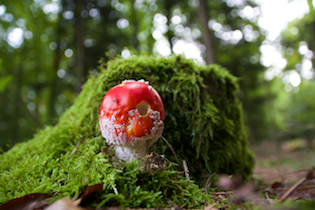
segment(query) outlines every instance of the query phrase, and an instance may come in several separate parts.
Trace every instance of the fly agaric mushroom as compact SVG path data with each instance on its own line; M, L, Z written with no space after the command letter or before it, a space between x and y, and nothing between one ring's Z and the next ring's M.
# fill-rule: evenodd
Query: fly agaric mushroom
M145 157L148 147L152 146L158 139L161 135L164 127L164 107L160 96L156 90L146 82L143 80L136 81L132 80L126 80L109 90L103 99L100 110L100 121L99 121L101 133L107 143L114 146L116 157L127 162L138 159L140 157Z

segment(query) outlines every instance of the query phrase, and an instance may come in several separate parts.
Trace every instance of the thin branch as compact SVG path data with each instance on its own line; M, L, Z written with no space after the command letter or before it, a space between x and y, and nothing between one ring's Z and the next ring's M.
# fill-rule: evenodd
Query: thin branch
M229 191L223 192L224 191L220 192L211 192L210 195L228 195L233 194L233 191Z
M315 186L302 186L304 187L300 187L299 190L304 191L302 190L315 189ZM287 191L287 189L283 188L274 188L276 189L272 189L272 191L276 192ZM271 191L270 190L266 190L263 192L267 193Z
M183 160L183 164L185 176L187 180L190 180L189 171L187 164L185 160Z
M76 146L76 148L74 148L74 150L69 154L68 158L70 158L77 150L83 141L84 140L79 140Z
M210 187L211 187L211 179L212 179L215 174L216 176L216 173L214 173L210 175L207 180L205 184L205 185L204 189L206 194L208 195L208 193L207 188Z
M301 179L292 186L283 194L279 200L279 202L282 202L286 200L297 188L305 182L305 181L310 180L315 178L313 171L310 171L306 176Z
M305 177L301 179L292 186L283 194L279 200L279 202L282 202L286 200L300 185L304 183L307 179L306 177Z
M172 152L179 167L181 170L181 164L180 166L179 160L173 148L169 142L164 138L166 137L161 136L161 137L163 140L168 146Z
M214 203L204 208L204 210L210 210L214 208L216 204L217 203ZM216 209L216 208L215 207L215 209Z

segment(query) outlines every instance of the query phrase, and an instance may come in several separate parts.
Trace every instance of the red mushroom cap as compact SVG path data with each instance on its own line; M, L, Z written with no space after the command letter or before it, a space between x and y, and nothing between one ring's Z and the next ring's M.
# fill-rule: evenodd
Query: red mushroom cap
M115 144L113 145L130 143L132 144L139 140L146 140L151 139L149 144L153 144L161 136L164 125L164 107L160 96L156 90L146 82L143 80L136 81L130 80L126 80L108 91L103 100L100 110L100 127L102 135L109 144Z

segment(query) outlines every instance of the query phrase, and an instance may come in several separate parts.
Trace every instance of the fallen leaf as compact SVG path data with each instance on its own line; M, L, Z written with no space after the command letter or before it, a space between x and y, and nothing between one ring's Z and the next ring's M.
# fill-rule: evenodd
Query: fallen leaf
M306 179L309 180L314 179L315 177L315 176L313 171L309 171L306 176Z
M277 182L275 182L271 185L270 189L274 189L282 187L284 187L283 183L281 182L275 181Z
M80 194L79 199L81 199L81 202L79 204L82 206L88 205L89 203L93 202L93 198L92 198L94 193L100 191L104 190L103 189L103 183L98 183L100 184L96 184L88 187Z
M48 206L48 203L44 200L46 199L53 196L51 196L47 194L39 193L32 193L34 194L29 194L22 197L16 198L9 201L5 203L0 206L0 210L31 210L40 209L46 206Z

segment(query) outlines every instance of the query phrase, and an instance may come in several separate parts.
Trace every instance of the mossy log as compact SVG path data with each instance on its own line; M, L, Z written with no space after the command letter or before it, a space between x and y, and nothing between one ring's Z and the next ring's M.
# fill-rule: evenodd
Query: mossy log
M99 206L109 206L150 207L166 205L168 200L179 205L186 203L191 206L197 206L209 199L203 191L195 184L176 172L174 164L168 164L167 168L158 172L138 171L138 162L131 162L122 169L115 168L112 163L111 153L104 150L109 151L100 133L98 121L100 104L107 91L125 79L146 80L159 92L163 100L166 112L163 136L170 142L180 161L185 160L190 171L191 178L201 183L207 175L214 173L241 174L245 180L250 178L254 164L253 154L249 151L246 133L244 129L241 106L236 94L238 90L237 79L230 74L223 68L217 65L199 65L190 60L177 56L166 58L161 58L150 56L138 56L127 59L116 58L107 62L101 62L100 73L91 76L85 84L82 91L73 104L60 118L56 126L48 126L37 133L33 139L16 145L11 149L0 156L0 203L27 194L36 192L53 194L55 199L65 196L72 197L78 195L85 186L104 182L104 192L99 197L95 204ZM153 148L158 154L164 154L167 159L176 161L169 147L160 139Z

